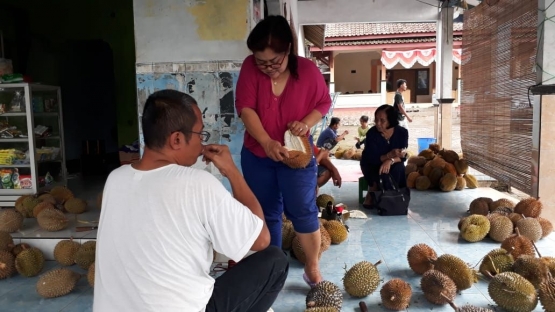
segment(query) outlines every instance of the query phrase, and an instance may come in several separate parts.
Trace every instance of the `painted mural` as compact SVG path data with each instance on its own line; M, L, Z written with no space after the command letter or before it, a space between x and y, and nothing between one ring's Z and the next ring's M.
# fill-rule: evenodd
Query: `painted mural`
M195 98L202 113L205 130L211 132L210 143L224 144L228 145L236 164L240 169L240 152L243 144L244 126L234 109L235 89L241 63L227 62L208 62L204 63L184 64L143 64L137 65L137 78L139 128L144 104L148 96L153 92L164 89L175 89L188 94ZM205 164L199 160L194 167L209 171L222 181L229 190L230 188L226 178L225 180L214 166ZM141 155L144 145L142 130L140 131Z

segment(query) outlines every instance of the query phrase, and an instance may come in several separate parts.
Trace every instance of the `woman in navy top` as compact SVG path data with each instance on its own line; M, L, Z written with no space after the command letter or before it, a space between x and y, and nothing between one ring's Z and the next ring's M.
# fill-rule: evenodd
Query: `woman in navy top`
M364 143L364 148L360 162L361 169L366 180L369 186L369 191L374 191L378 190L380 177L382 178L384 188L388 189L392 189L387 173L396 181L399 187L406 187L405 165L406 155L404 151L408 146L408 131L404 128L400 126L395 109L391 105L385 104L377 109L375 113L375 126L368 130ZM373 203L369 192L366 197L363 206L366 208L372 208Z

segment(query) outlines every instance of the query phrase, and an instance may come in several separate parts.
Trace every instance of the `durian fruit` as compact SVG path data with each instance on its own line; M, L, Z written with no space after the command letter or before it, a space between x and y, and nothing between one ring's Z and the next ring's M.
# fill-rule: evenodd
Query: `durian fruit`
M521 256L526 255L535 256L535 249L531 240L524 236L521 235L517 227L516 233L510 236L502 241L501 248L509 251L515 260Z
M443 176L443 170L440 168L433 168L429 175L428 176L429 179L431 184L431 188L434 188L439 186L439 183L441 179Z
M451 163L446 162L445 165L445 167L443 169L445 174L450 173L454 176L457 177L458 175L455 166Z
M306 256L299 241L298 236L295 236L292 242L292 246L291 250L293 255L300 263L305 264L306 262ZM323 252L321 248L318 255L319 260Z
M33 209L41 202L37 197L33 196L27 196L23 199L21 207L21 211L18 211L26 218L30 218L34 217L33 214Z
M424 149L426 150L423 150L417 155L425 158L428 160L432 160L435 156L435 154L432 150L428 149Z
M514 213L509 214L509 217L513 223L513 225L516 229L516 225L518 221L524 218L523 215L519 214L512 212Z
M62 204L69 199L74 197L74 195L67 187L59 186L55 186L50 190L50 194L56 199L57 203Z
M75 264L75 254L79 249L81 245L80 243L75 241L72 238L68 240L62 240L57 243L55 247L53 252L54 258L57 262L63 266L70 266Z
M542 256L541 258L540 256L540 260L545 263L545 264L548 268L552 277L555 277L555 257L546 256Z
M332 206L335 206L335 201L333 197L333 196L326 194L321 194L317 196L316 201L317 206L323 208L327 207L327 205L330 201L332 204Z
M514 261L514 259L510 253L506 250L501 248L497 248L489 252L483 259L480 265L479 270L484 276L491 277L503 272L511 271Z
M60 268L51 270L40 276L37 282L36 287L37 293L41 296L45 298L54 298L63 296L69 294L75 287L78 281L81 277L81 275L73 271L66 268Z
M284 135L284 146L288 151L289 157L281 161L291 168L298 169L305 168L310 162L313 157L313 151L307 136L305 135L297 136L292 134L291 131L287 130Z
M59 231L63 230L68 227L69 221L61 210L49 208L43 210L38 214L37 219L39 225L41 229L48 231L54 232L55 231Z
M42 202L47 202L53 204L51 205L56 205L57 203L56 199L49 193L45 193L39 196L38 195L38 199Z
M94 288L95 274L95 262L93 262L89 267L87 274L87 280L90 286Z
M510 236L513 232L513 223L509 218L505 216L499 215L499 216L490 220L490 226L489 237L493 240L497 242L502 242Z
M423 243L419 243L411 247L407 253L407 257L410 268L417 274L423 275L425 272L434 268L433 262L437 259L437 254L433 248L428 245Z
M442 169L445 167L446 163L446 162L442 157L438 155L439 156L435 156L431 161L430 159L430 166L434 167L432 168L437 168Z
M9 252L4 250L0 250L0 280L5 279L12 276L16 271L15 269L14 256Z
M18 273L23 276L28 277L32 277L38 275L42 271L44 264L45 260L42 252L38 248L31 247L20 252L15 259L15 266Z
M431 185L431 183L430 179L426 176L418 176L415 182L415 186L417 190L423 191L429 189Z
M323 307L332 308L336 309L336 311L340 311L342 306L343 300L343 295L339 287L331 282L327 281L323 281L316 284L316 286L311 289L307 295L306 300L306 307L309 308Z
M516 226L519 230L521 234L522 235L528 238L534 242L537 242L542 236L542 229L540 224L538 220L534 218L525 218L523 219L518 221Z
M466 188L466 180L462 177L458 176L460 177L457 177L457 183L455 189L456 190L464 190L462 189Z
M424 273L420 282L421 288L423 292L426 299L431 303L439 305L443 305L448 303L449 301L453 301L456 295L457 289L455 282L445 274L439 271L433 269Z
M454 165L455 167L457 172L459 175L463 175L467 173L469 166L468 167L468 162L464 159L460 159L456 161L455 160Z
M526 217L535 218L539 217L542 211L543 206L540 200L532 197L529 197L518 202L514 208L514 212L520 214L524 215Z
M441 151L441 148L439 144L435 143L431 144L430 143L428 148L432 151L437 154L438 153Z
M415 188L416 184L416 179L421 175L417 172L413 172L409 174L407 178L407 187L410 188Z
M488 286L488 292L493 301L500 307L510 312L514 312L533 311L537 305L538 300L534 286L527 280L518 274L513 272L504 272L493 277Z
M502 198L495 201L493 201L489 204L489 208L490 212L492 212L501 207L511 208L511 212L514 210L515 204L514 202L506 198Z
M431 172L434 168L430 165L432 163L428 162L422 167L420 174L425 176L429 176Z
M320 247L321 251L323 252L327 250L328 250L331 244L331 238L329 234L323 225L320 225L321 242Z
M450 301L449 304L455 311L456 312L493 312L493 310L485 308L478 307L471 305L465 305L461 307L456 306L454 302Z
M14 209L4 209L0 208L0 231L11 233L18 231L21 228L24 218L22 214Z
M462 229L462 225L465 220L467 217L462 217L459 221L457 226L459 231Z
M362 157L362 151L364 150L360 149L357 149L355 152L355 153L352 158L354 160L358 160L360 161Z
M97 195L96 200L96 204L98 209L101 209L102 205L103 192L101 192Z
M465 262L456 256L448 254L442 254L434 263L434 269L443 273L450 277L456 285L458 290L461 291L469 288L478 281L477 272L473 269L468 266Z
M334 157L337 159L341 159L345 151L346 150L341 147L338 147L335 153L334 152Z
M47 208L55 209L55 205L48 201L43 201L38 204L37 204L33 210L33 217L36 218L37 218L39 213L43 210Z
M344 225L340 222L335 220L332 220L325 223L324 226L329 235L331 239L331 243L334 244L339 244L346 240L348 236L348 234L347 230Z
M350 148L345 151L342 156L343 159L352 159L354 156L356 152L356 148Z
M23 206L23 201L28 197L32 197L32 195L21 195L15 202L15 209L19 212L25 217L26 215L26 210Z
M407 175L407 176L411 173L416 172L418 170L418 166L416 164L412 163L408 163L405 167L405 175Z
M470 204L469 210L470 214L478 214L486 216L489 212L489 203L494 201L490 198L484 197L478 197L473 200Z
M77 251L74 256L75 258L75 263L84 270L87 270L92 263L95 262L96 241L88 241L84 243L83 243Z
M28 244L24 243L22 243L15 245L11 250L11 252L14 256L15 257L24 250L32 247Z
M490 222L486 217L482 215L476 214L477 215L472 215L468 217L462 222L461 227L461 231L460 231L462 238L469 242L476 242L480 241L486 237L490 230Z
M548 220L544 218L540 217L536 218L539 222L542 229L542 238L544 238L551 234L553 231L553 227L552 223Z
M511 208L505 207L499 207L492 211L492 213L495 213L503 215L507 217L509 217L511 213L513 213Z
M545 312L555 312L555 280L552 276L542 282L539 287L539 300Z
M67 200L64 204L64 209L68 212L74 214L80 214L86 211L88 205L86 201L82 199L74 197Z
M314 308L309 308L303 311L308 312L339 312L341 311L333 307L318 307Z
M445 160L446 161L450 163L453 163L459 160L459 156L455 151L451 150L446 150L444 149L439 152L439 153Z
M286 220L282 222L282 248L283 250L287 250L291 249L292 241L296 234L293 227L292 223L290 220Z
M12 237L8 232L4 231L0 231L0 251L8 251L11 249L10 246L13 245L14 242Z
M516 259L512 267L512 271L520 275L530 282L535 288L539 288L540 283L550 275L549 269L545 263L539 258L533 256L527 255L523 255Z
M409 306L412 295L412 289L410 284L398 278L394 278L384 284L380 291L380 294L383 306L388 309L398 311L405 310Z
M454 191L457 184L457 177L451 173L447 173L440 179L439 184L440 190L446 192Z
M423 166L427 163L427 159L421 156L412 156L408 158L407 163L408 164L414 164L418 167L422 167Z
M465 180L466 180L466 184L469 189L474 189L478 187L478 182L475 176L472 175L468 173L467 172L464 176Z
M376 266L380 264L381 260L374 264L367 261L362 261L357 263L348 270L343 278L343 284L347 293L353 297L366 297L376 290L380 282L380 275Z

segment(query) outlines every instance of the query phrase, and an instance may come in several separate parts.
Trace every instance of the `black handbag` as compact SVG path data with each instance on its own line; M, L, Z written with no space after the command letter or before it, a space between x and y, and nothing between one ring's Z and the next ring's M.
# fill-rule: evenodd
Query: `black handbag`
M378 211L378 214L383 216L406 215L408 214L408 208L410 200L410 189L406 187L400 188L394 179L388 174L389 181L393 189L389 190L384 190L383 182L381 176L379 182L380 190L371 192L374 204Z

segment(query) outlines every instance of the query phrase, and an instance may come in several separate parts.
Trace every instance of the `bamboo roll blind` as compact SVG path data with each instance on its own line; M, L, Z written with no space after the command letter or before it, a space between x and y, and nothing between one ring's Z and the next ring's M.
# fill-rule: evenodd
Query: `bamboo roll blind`
M462 50L462 79L463 83L460 114L461 118L461 144L465 159L469 160L470 166L525 193L531 194L532 124L533 112L528 99L528 87L535 84L536 74L534 70L536 60L538 11L538 1L522 0L502 0L498 1L486 1L464 14L464 24Z

